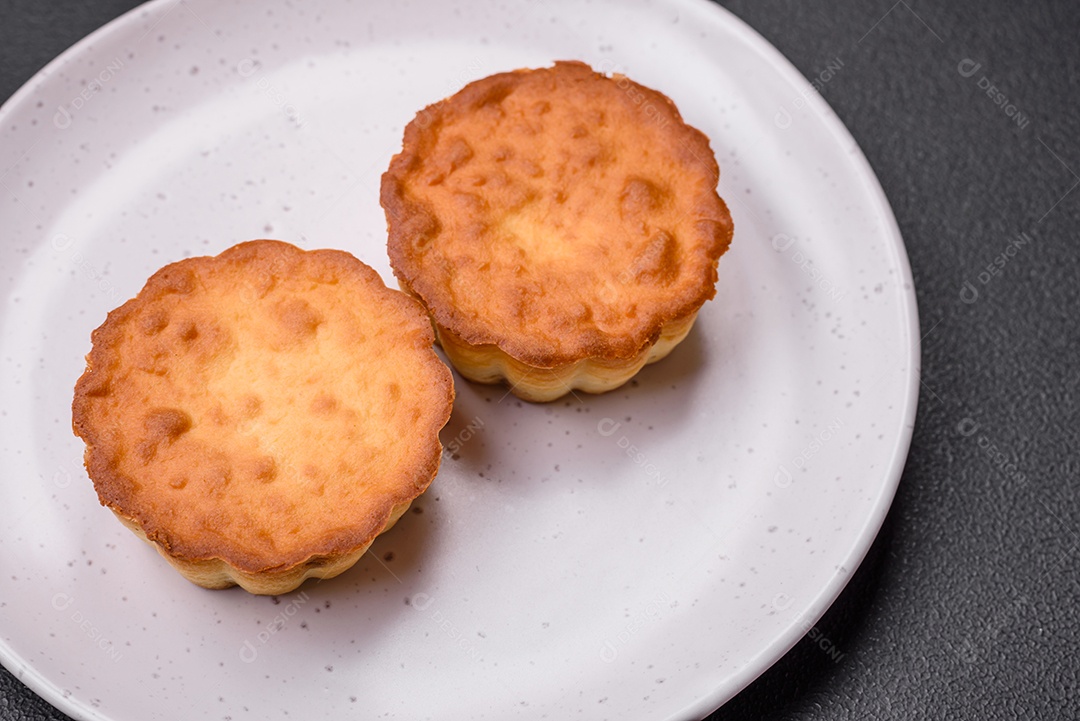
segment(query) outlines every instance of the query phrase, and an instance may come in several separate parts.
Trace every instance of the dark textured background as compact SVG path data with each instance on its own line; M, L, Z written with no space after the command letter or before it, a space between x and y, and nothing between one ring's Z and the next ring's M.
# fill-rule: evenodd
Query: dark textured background
M1080 524L1077 393L1080 370L1080 5L1075 2L958 2L814 0L748 0L722 3L767 37L811 80L838 58L844 65L820 90L864 150L885 189L905 239L916 283L923 334L922 393L913 444L898 495L879 538L849 586L812 634L839 649L830 655L808 638L711 719L1080 719L1080 545ZM124 0L1 1L0 6L0 97L5 99L45 63L91 31L135 4ZM0 669L0 721L66 719ZM983 76L999 88L1029 121L1021 128L978 87ZM1022 232L1031 237L986 284L978 276ZM958 65L968 58L982 67L968 78Z

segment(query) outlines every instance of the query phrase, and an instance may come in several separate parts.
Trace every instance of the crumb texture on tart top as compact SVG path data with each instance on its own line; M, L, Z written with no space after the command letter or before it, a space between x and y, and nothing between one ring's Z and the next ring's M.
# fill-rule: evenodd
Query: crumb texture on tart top
M454 96L421 110L405 130L402 152L394 157L382 180L381 199L388 218L390 262L402 285L421 298L435 321L472 345L492 344L519 360L542 368L589 358L630 359L658 338L665 323L688 316L714 295L717 261L731 242L731 216L716 192L719 170L706 136L685 124L671 100L622 76L607 77L578 62L558 62L551 68L500 73L470 84Z
M392 513L422 493L437 472L441 450L437 434L449 417L453 396L451 373L432 351L433 331L421 306L403 293L385 287L376 272L346 252L324 250L307 252L277 240L242 243L217 256L190 258L159 270L136 297L112 312L94 334L85 372L77 383L73 408L73 429L86 443L86 464L102 503L135 525L168 556L191 563L219 559L246 573L272 572L320 562L365 547L386 525Z

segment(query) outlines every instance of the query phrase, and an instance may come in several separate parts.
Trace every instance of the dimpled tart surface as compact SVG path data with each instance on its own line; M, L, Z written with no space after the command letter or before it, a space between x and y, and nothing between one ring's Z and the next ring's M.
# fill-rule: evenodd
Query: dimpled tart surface
M421 306L402 292L386 288L376 272L348 253L330 250L304 251L281 241L261 240L239 244L214 257L188 258L155 272L137 296L114 311L93 334L85 372L77 382L73 406L73 431L86 442L85 464L101 501L192 581L211 588L239 584L256 593L284 593L310 576L329 577L352 565L380 532L389 527L436 476L441 452L438 432L449 418L453 397L451 373L432 351L433 331Z
M550 68L501 73L471 83L455 95L421 110L405 130L402 152L394 157L382 180L381 201L388 218L390 261L402 287L422 300L439 330L459 344L500 349L513 362L539 369L558 369L587 360L641 362L669 324L684 325L715 292L718 259L730 245L733 224L726 206L716 193L719 170L707 137L685 123L669 98L619 75L605 77L581 62L557 62Z

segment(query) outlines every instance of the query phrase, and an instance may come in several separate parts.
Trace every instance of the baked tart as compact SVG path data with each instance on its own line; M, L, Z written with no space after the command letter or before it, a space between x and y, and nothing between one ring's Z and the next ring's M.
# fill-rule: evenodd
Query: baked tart
M450 371L434 353L432 328L420 304L403 293L385 286L376 272L348 253L331 250L304 251L282 241L258 240L239 244L214 257L188 258L155 272L137 296L115 309L92 335L92 347L74 393L73 430L86 443L85 464L101 502L192 582L211 589L238 585L255 594L286 594L308 577L330 578L353 566L377 535L390 528L432 481L440 464L439 432L449 418L454 395Z
M501 73L471 83L457 93L420 111L405 129L402 149L381 179L381 202L388 221L388 255L401 288L424 303L446 356L464 377L484 383L506 380L515 394L529 401L551 401L574 389L597 393L625 384L643 365L662 359L687 335L702 304L714 296L718 261L731 242L733 227L727 207L715 192L720 172L707 137L685 123L670 99L621 75L606 76L579 62L555 62L554 67Z

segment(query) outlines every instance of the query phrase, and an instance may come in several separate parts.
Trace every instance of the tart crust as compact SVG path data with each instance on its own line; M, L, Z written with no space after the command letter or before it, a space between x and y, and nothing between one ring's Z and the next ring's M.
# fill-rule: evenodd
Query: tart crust
M86 442L85 464L101 502L192 582L210 589L238 585L255 594L282 594L294 589L307 577L332 578L356 563L378 534L390 528L437 475L442 448L437 435L449 418L454 395L451 374L432 349L433 332L421 305L405 294L386 287L375 271L345 251L305 251L280 241L258 240L236 245L217 256L191 258L166 266L153 275L137 296L112 312L94 333L85 371L75 386L72 430Z
M607 77L578 62L557 62L550 68L502 73L473 82L451 97L422 109L405 130L402 149L382 178L381 199L388 221L388 254L401 287L424 303L448 358L465 377L482 382L507 381L515 394L527 400L550 401L574 389L600 393L623 384L645 364L663 358L688 332L701 305L715 295L717 261L730 245L733 224L726 206L715 191L720 172L706 136L684 122L671 100L620 75Z

